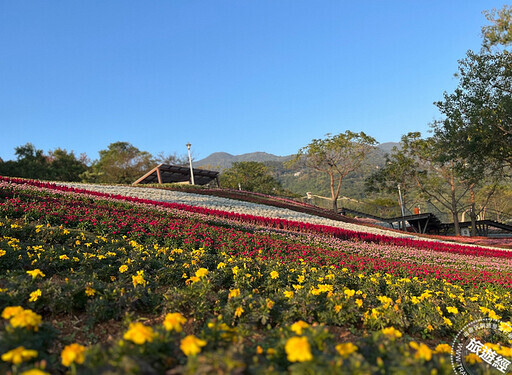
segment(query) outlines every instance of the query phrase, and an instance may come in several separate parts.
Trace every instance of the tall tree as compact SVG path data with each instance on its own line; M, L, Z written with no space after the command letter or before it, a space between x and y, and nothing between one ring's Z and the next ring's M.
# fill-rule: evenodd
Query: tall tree
M223 172L220 177L221 186L231 188L235 188L241 187L243 190L268 194L276 193L276 191L281 191L282 188L278 181L273 177L271 171L264 163L252 161L248 161L246 162L237 162L233 163L232 167Z
M88 169L86 162L86 157L84 154L79 158L76 157L73 151L69 152L68 151L58 148L49 153L50 168L49 173L51 179L59 181L81 181L80 175Z
M363 132L357 133L348 131L335 135L327 134L325 139L313 139L310 144L300 149L291 163L303 162L307 167L328 175L329 176L332 205L333 212L338 212L337 201L340 194L341 186L343 179L352 172L358 170L365 158L377 143L375 139L367 135Z
M137 148L129 143L125 142L116 142L110 144L107 150L103 150L99 151L100 159L93 164L93 175L97 178L98 182L113 183L118 183L122 184L133 183L139 177L145 173L154 166L154 161L150 153L145 151L141 151Z

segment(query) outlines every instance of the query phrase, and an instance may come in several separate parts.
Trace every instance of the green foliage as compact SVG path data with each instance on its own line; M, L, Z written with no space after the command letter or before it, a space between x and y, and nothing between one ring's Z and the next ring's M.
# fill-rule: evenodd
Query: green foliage
M485 11L484 13L488 21L492 24L482 27L483 40L483 46L489 50L491 47L500 45L503 46L509 46L512 42L512 21L511 19L512 7L505 5L503 8L498 10L494 8L490 11Z
M0 162L0 175L36 179L62 181L80 181L80 175L86 172L88 169L85 155L78 160L73 151L69 152L63 149L59 148L49 152L49 155L45 155L43 151L35 148L34 144L29 143L15 148L15 153L18 160L14 161Z
M227 187L236 189L240 186L243 190L268 194L277 193L275 192L281 190L281 186L277 180L272 176L271 171L264 163L250 161L248 162L237 162L233 163L232 167L224 171L220 176L220 182L222 187Z
M151 154L145 151L141 151L137 148L129 143L125 142L116 142L110 144L107 150L103 150L99 151L100 159L93 164L92 169L95 175L85 176L83 177L94 179L94 182L128 184L132 183L153 167L155 162L152 158Z
M356 133L347 130L346 132L335 135L327 134L325 139L313 139L310 144L300 149L293 160L289 164L290 166L301 161L307 167L313 169L329 176L331 197L333 204L333 210L337 213L337 206L336 201L339 196L343 179L352 172L358 170L365 158L372 149L376 142L374 138L367 136L364 132Z

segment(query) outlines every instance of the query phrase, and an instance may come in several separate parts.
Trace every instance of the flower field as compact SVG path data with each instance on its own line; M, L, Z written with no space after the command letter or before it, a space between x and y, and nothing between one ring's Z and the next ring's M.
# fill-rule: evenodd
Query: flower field
M2 178L0 182L0 374L89 374L308 373L313 374L372 373L453 374L450 356L452 339L469 321L488 317L501 320L499 345L493 343L496 353L511 360L511 331L512 251L361 232L338 227L251 215L76 189L39 182Z

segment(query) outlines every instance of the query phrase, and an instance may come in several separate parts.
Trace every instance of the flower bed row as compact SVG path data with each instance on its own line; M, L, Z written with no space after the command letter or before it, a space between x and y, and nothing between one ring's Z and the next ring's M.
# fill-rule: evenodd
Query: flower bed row
M8 178L0 176L0 180L18 184L26 184L34 186L47 188L58 191L82 193L92 195L99 197L106 197L129 202L142 203L206 215L258 225L266 227L313 233L319 233L342 239L352 239L383 244L388 244L426 249L436 251L451 252L461 254L477 256L512 258L512 251L493 249L468 245L461 245L436 241L414 239L412 238L402 238L348 230L330 226L313 224L301 222L243 214L181 204L162 202L118 195L114 195L81 189L77 189L53 184L45 182Z

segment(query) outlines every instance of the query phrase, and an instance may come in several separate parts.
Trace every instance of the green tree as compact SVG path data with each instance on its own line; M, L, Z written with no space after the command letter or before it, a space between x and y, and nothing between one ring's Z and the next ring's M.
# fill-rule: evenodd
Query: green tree
M103 150L99 151L100 159L93 164L91 173L83 176L86 179L95 179L99 182L109 183L130 184L153 167L155 162L152 158L151 154L145 151L141 151L137 148L129 143L125 142L116 142L110 144L107 150Z
M487 25L482 28L483 42L483 47L490 51L492 47L498 46L505 47L512 44L512 7L506 5L501 9L493 9L490 11L484 11L484 15L491 24Z
M86 156L84 155L79 159L77 159L73 151L69 152L68 151L58 148L49 153L50 166L49 173L51 179L58 181L81 181L80 175L87 171L88 167L86 163Z
M281 186L276 179L272 176L271 171L265 164L260 162L249 161L247 162L237 162L233 163L232 167L224 171L220 176L220 182L223 187L235 188L236 189L240 187L244 190L249 191L267 194L271 194L281 190Z
M313 139L310 144L300 149L290 164L303 163L306 167L328 175L332 202L332 208L334 212L338 212L337 202L340 192L343 179L349 174L359 169L368 154L374 147L377 143L375 139L367 135L363 132L355 133L347 130L346 132L335 135L327 134L325 139Z

